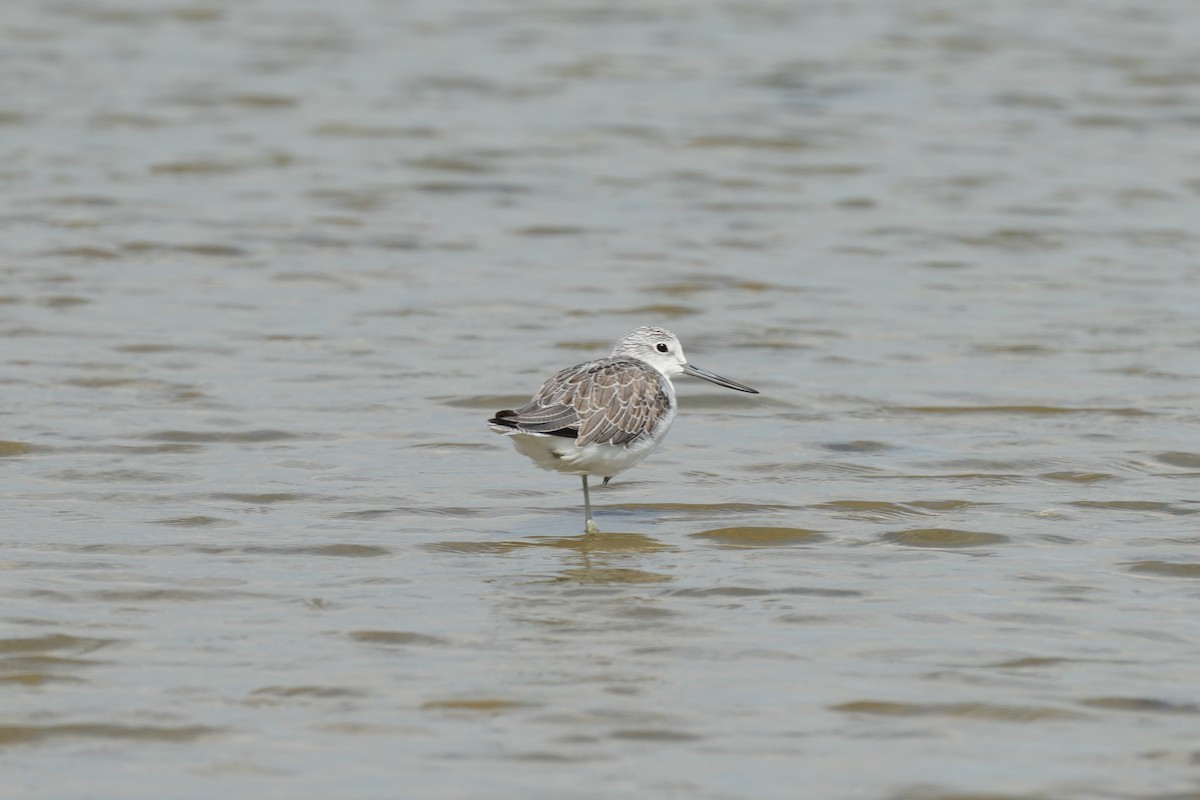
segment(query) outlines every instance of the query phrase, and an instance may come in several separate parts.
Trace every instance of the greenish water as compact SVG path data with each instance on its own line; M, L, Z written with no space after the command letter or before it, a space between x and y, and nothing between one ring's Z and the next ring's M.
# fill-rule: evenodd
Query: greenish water
M1184 1L667 3L101 2L10 2L0 23L0 382L4 383L0 768L10 797L731 798L1193 798L1200 792L1200 615L1198 371L1200 136L1200 19ZM607 353L614 339L644 323L671 328L696 363L762 390L755 398L680 379L680 417L662 449L591 496L602 533L583 536L578 479L538 471L485 426L490 413L526 399L553 370Z

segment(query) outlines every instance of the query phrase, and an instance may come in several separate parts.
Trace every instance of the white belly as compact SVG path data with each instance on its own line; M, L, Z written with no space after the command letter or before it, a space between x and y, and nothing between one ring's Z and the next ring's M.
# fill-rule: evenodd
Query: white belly
M529 458L540 468L567 474L612 477L631 468L646 458L665 437L671 426L674 416L673 412L655 431L653 436L626 446L603 444L590 444L581 448L576 445L575 440L559 436L519 433L493 426L494 430L504 433L511 439L519 452Z

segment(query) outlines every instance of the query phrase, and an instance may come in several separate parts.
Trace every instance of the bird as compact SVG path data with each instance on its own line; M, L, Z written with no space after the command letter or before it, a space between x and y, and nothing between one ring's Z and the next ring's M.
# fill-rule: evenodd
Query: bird
M488 422L491 430L509 437L517 450L541 469L581 476L585 510L585 533L599 533L590 508L589 476L602 476L604 486L615 476L642 462L664 439L676 417L677 401L671 378L683 374L742 392L758 394L757 390L688 363L678 337L661 327L643 326L618 339L610 355L566 368L547 379L529 402L519 408L500 410Z

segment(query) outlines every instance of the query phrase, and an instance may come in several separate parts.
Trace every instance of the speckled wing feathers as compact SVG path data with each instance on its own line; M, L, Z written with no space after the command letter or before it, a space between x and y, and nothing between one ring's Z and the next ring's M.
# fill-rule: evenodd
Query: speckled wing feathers
M546 381L530 403L516 411L505 423L529 432L549 433L566 428L577 430L576 444L581 447L592 443L626 445L652 433L659 421L670 409L670 397L664 386L666 380L655 369L636 359L622 358L605 358L562 370Z

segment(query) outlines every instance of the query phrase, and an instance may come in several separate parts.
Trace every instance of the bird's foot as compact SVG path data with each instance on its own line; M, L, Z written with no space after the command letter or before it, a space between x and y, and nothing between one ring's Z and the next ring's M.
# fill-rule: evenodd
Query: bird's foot
M585 533L590 534L595 534L600 532L594 520L590 518L586 520Z

